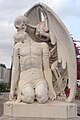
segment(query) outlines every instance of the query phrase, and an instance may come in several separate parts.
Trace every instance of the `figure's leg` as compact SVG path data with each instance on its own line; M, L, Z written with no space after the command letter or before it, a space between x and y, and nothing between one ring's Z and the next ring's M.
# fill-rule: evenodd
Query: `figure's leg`
M57 60L52 64L51 69L53 72L57 80L60 78L61 78L61 77L58 67L58 61Z
M35 89L36 96L36 100L40 103L44 103L47 102L48 98L48 92L47 85L43 83L39 84Z
M22 101L28 103L33 103L34 101L35 95L33 87L30 85L28 85L23 88L22 89L21 94L22 92L21 99Z

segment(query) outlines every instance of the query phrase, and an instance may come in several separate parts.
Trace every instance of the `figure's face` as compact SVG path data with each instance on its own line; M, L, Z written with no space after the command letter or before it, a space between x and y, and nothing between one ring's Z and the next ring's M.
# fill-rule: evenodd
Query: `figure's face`
M16 19L14 23L15 27L17 30L21 30L24 29L25 31L26 27L26 23L27 19L25 16L20 16L17 18Z
M26 38L26 32L22 31L21 32L19 31L15 33L13 37L15 43L17 43L21 42L22 43Z

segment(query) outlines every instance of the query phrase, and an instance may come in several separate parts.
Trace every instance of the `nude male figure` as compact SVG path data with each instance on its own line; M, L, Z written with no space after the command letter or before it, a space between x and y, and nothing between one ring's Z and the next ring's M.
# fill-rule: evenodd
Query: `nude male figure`
M54 89L53 90L52 79L52 75L51 71L49 67L49 51L48 46L46 43L42 42L42 43L35 42L25 31L24 34L25 35L23 43L20 42L18 43L14 46L13 57L13 62L12 75L11 88L10 95L10 99L14 100L16 89L16 87L21 95L22 96L19 96L20 101L22 101L28 103L33 103L35 99L40 103L44 103L47 102L48 98L52 99L56 99L56 95ZM17 92L17 99L19 94ZM21 37L22 39L23 34L23 32ZM21 36L21 33L20 34Z

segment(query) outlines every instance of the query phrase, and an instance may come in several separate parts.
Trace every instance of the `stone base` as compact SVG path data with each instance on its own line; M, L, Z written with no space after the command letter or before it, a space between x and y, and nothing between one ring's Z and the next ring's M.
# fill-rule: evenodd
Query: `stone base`
M44 104L40 104L35 102L33 104L21 103L16 103L8 101L9 102L5 102L4 105L4 116L9 116L10 118L10 116L14 118L19 118L17 117L22 118L27 118L25 119L30 118L32 118L29 120L33 120L34 117L34 119L37 118L36 120L38 120L38 118L42 120L42 119L44 120L44 118L48 119L49 120L49 119L58 120L58 118L61 120L69 118L76 118L77 116L77 105L72 103L68 103L56 101L50 101Z
M17 117L18 118L14 117L15 118L8 116L2 116L1 118L0 116L0 120L80 120L80 118L79 117L73 118L67 118L69 119L65 118L60 119L58 118L27 118L21 117L23 118L19 117L21 118Z

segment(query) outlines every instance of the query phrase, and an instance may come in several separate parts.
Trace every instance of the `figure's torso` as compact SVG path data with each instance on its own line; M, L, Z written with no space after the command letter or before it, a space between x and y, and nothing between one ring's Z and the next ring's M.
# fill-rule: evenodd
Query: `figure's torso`
M20 58L20 65L21 71L27 70L33 68L43 69L42 68L42 51L40 45L35 42L34 42L30 44L25 43L21 45L19 50Z
M42 50L40 45L41 44L36 42L32 42L28 44L27 43L23 43L20 47L19 49L20 63L21 74L20 75L20 79L27 79L29 81L43 79L44 78L42 68L43 70L42 63Z

